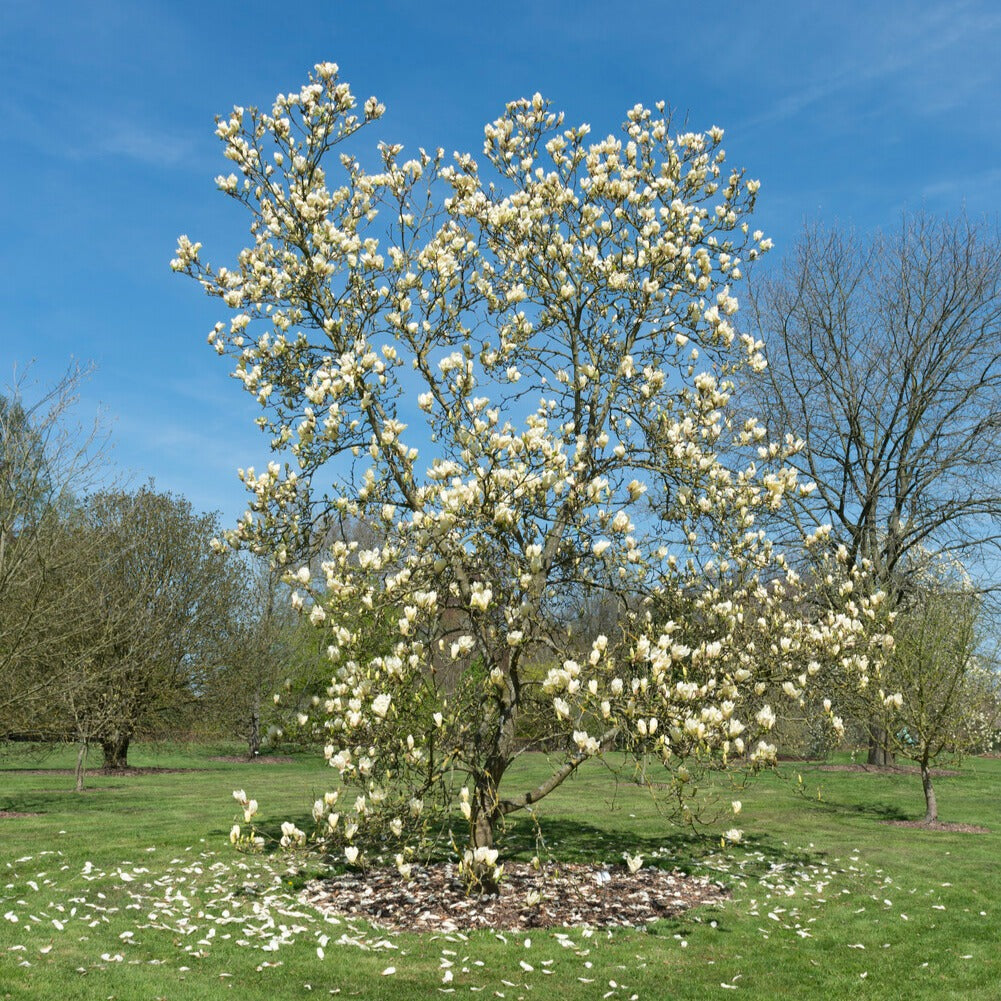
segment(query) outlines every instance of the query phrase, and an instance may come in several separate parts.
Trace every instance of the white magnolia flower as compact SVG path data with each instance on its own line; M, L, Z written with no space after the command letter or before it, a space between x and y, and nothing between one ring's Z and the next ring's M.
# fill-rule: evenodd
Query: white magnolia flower
M484 846L477 846L471 855L475 863L490 866L494 866L500 853L496 849Z
M489 606L493 596L491 588L478 583L473 583L470 599L470 609L485 612Z
M642 855L637 854L634 857L627 852L623 852L623 857L630 873L637 873L642 866L644 860Z
M756 715L756 721L761 728L769 730L775 725L776 718L774 713L769 705L765 705L760 709Z

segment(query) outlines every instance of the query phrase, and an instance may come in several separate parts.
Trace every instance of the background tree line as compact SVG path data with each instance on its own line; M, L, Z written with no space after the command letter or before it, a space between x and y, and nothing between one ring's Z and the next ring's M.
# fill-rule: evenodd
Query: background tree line
M99 428L81 428L73 420L73 407L83 372L72 370L41 397L28 401L23 378L0 397L0 676L0 739L78 742L80 782L88 748L100 747L104 768L127 768L129 744L135 739L178 735L237 736L247 741L248 754L257 753L275 712L272 696L289 674L315 675L319 654L314 641L292 610L287 589L267 568L225 548L215 552L211 541L222 531L216 515L197 513L188 501L147 484L137 489L108 486Z

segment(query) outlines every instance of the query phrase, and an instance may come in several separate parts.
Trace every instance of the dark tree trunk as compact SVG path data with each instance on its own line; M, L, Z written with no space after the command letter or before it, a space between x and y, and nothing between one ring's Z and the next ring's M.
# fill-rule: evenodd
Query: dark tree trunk
M895 763L895 757L888 745L888 734L881 728L873 726L870 730L867 761L869 765L880 767L889 767Z
M473 825L472 844L474 848L478 847L493 848L493 826L494 822L489 813L485 810L480 810L475 816Z
M103 766L106 769L116 770L128 768L127 756L130 740L130 735L116 732L100 739L104 759Z
M471 847L474 852L479 848L493 849L495 828L503 816L498 793L501 780L509 762L502 754L495 754L488 759L484 773L478 777L473 794L471 836ZM474 861L473 870L477 884L477 892L486 895L497 895L500 891L494 865Z
M473 818L472 845L474 852L478 848L492 849L494 841L494 825L497 820L496 812L481 808ZM478 893L485 895L497 895L500 891L493 866L487 864L474 861L473 870L476 879Z
M250 723L247 735L248 745L248 756L252 759L259 755L261 744L260 721L260 698L259 693L254 692L253 701L251 710Z
M926 805L926 810L924 820L926 823L938 820L937 806L937 802L933 785L928 760L923 760L920 765L921 771L922 784Z
M88 741L82 740L79 745L75 771L75 790L78 794L84 790L84 778L86 767L86 762L89 746Z

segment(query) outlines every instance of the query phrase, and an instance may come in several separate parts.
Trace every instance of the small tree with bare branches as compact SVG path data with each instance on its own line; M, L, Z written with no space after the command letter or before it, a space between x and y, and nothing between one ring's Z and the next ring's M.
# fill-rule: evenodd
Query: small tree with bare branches
M89 488L100 471L102 436L96 423L78 425L72 412L86 371L72 367L52 386L35 391L24 373L0 394L0 675L5 682L0 690L0 735L25 734L48 736L55 732L52 691L69 687L77 670L73 661L74 639L83 627L86 612L81 600L87 573L99 562L95 553L86 554L65 544L64 526L74 495Z

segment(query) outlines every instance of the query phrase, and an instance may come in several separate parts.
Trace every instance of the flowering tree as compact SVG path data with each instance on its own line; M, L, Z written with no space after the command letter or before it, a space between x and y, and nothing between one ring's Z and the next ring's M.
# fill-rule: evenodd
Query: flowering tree
M761 344L734 329L741 266L771 245L746 223L759 184L726 167L721 130L673 136L662 106L630 109L621 135L589 141L589 126L568 127L540 96L513 102L485 131L483 159L379 145L380 167L372 173L348 150L350 137L384 113L373 97L361 111L333 64L321 64L300 92L278 96L271 111L237 108L216 129L238 173L217 179L220 188L250 211L252 241L232 268L210 266L183 236L172 267L194 277L234 313L208 337L264 411L258 419L278 456L263 470L242 472L252 500L230 541L270 554L298 588L297 602L327 635L333 678L317 721L342 784L313 806L319 833L357 861L376 837L398 841L400 867L438 811L458 807L468 822L466 870L489 889L496 878L494 836L504 816L543 799L585 761L614 747L658 757L679 785L691 782L700 767L768 761L774 750L761 738L775 720L769 699L799 696L825 659L865 666L864 599L804 617L785 599L796 578L756 525L756 514L798 488L795 473L777 464L792 442L770 446L753 420L734 425L726 413L735 376L762 370ZM527 701L541 695L562 738L562 756L547 779L535 788L512 788L502 780L517 753L514 728ZM340 517L379 527L380 545L334 542L317 569L292 561L320 526ZM615 634L582 638L567 628L566 605L596 597L614 602L620 616ZM375 656L352 611L361 607L367 624L392 636L392 652ZM729 468L726 458L747 442L758 442L765 467ZM284 841L303 841L304 833L287 824Z

